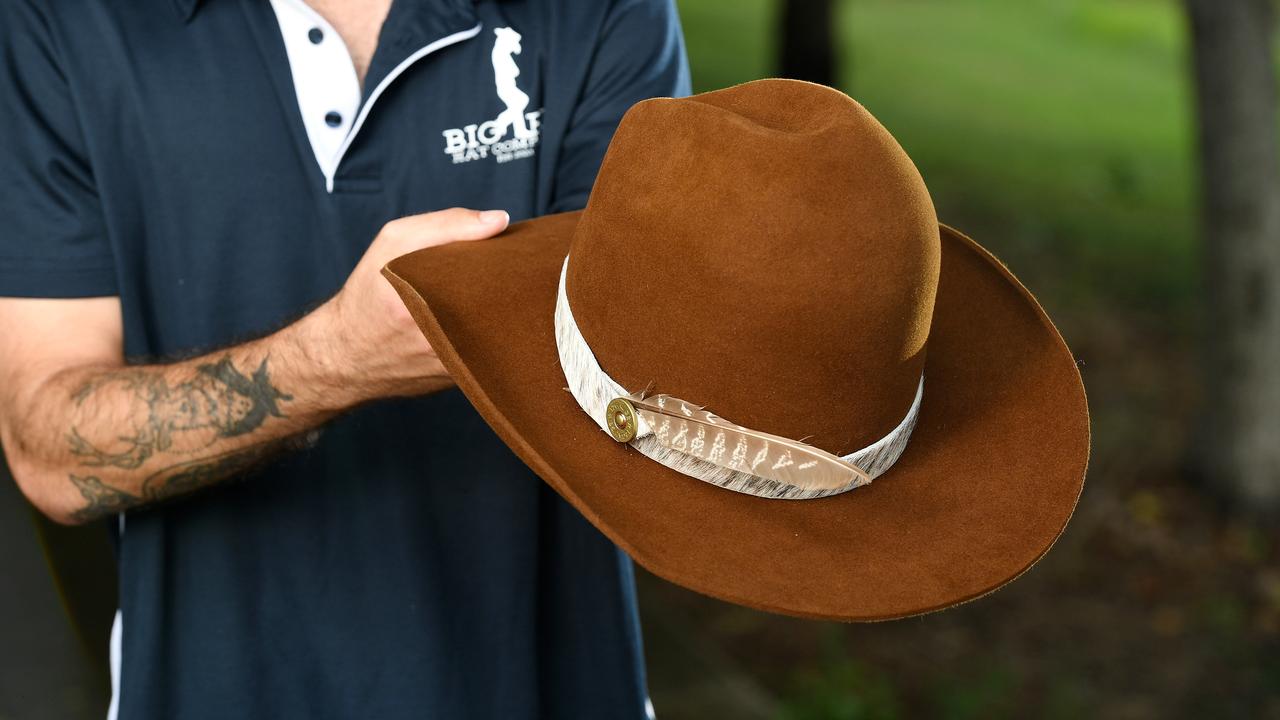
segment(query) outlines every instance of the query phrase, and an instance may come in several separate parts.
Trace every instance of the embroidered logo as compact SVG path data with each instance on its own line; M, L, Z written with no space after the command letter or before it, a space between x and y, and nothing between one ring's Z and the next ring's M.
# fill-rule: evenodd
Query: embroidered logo
M497 164L534 156L539 137L539 120L543 110L526 111L530 101L529 96L518 87L516 79L521 72L513 56L521 54L521 34L508 27L494 28L495 43L491 54L496 94L505 107L494 119L458 128L447 129L442 132L445 142L444 152L451 156L454 165L492 157Z

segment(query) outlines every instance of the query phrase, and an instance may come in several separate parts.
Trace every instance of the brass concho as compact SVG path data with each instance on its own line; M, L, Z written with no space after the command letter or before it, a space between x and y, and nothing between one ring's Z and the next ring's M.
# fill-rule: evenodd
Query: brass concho
M638 417L634 407L625 397L618 397L610 401L606 409L607 426L611 435L616 441L625 443L634 439L638 431Z

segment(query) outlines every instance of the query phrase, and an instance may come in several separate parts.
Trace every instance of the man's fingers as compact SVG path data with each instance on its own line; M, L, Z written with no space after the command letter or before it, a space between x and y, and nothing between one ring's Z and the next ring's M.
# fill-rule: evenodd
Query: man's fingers
M489 210L479 211L461 208L453 208L445 210L408 217L394 221L394 232L410 250L460 240L475 240L491 237L505 229L509 223L509 214L503 210Z

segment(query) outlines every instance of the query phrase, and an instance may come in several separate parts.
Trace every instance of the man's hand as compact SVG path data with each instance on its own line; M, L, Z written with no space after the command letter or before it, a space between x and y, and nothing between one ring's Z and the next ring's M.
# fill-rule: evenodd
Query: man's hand
M417 395L440 389L451 383L445 368L414 322L404 304L380 272L383 266L393 259L416 250L457 241L486 239L504 230L510 221L507 212L499 210L478 211L456 208L403 218L388 223L374 240L339 293L309 317L317 357L328 359L336 384L352 403L379 397Z

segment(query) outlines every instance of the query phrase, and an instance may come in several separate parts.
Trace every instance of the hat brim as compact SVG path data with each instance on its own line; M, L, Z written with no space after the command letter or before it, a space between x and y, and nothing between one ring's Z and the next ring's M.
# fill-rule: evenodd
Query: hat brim
M1048 551L1069 520L1082 488L1089 451L1088 413L1081 377L1066 344L1034 298L1001 263L973 241L946 226L941 226L941 272L925 367L925 392L917 426L905 452L891 469L871 485L820 500L770 500L729 491L670 470L613 439L592 422L567 391L556 348L553 319L559 273L580 214L575 211L515 224L496 239L436 246L395 259L384 271L458 385L498 435L545 481L638 563L671 582L731 602L795 616L848 621L882 620L930 612L980 597L1017 578Z

